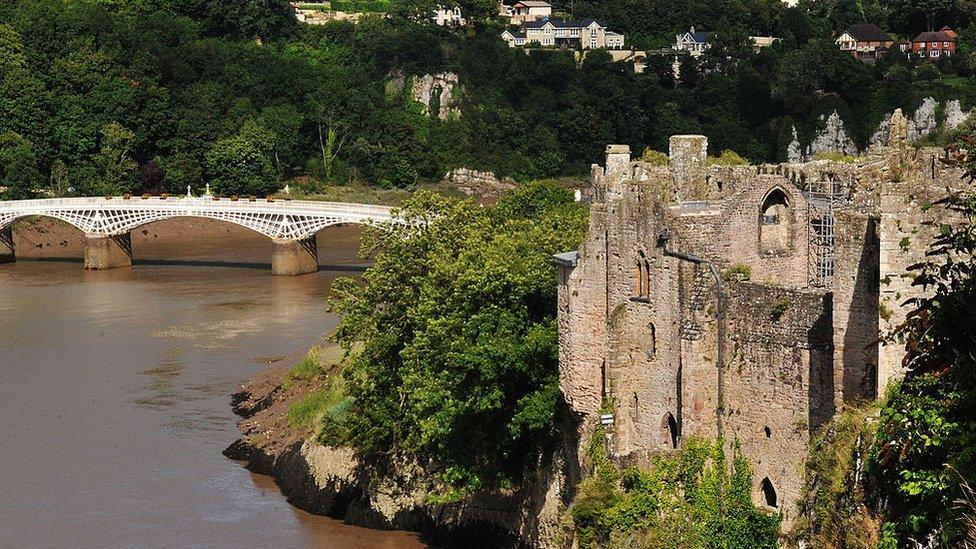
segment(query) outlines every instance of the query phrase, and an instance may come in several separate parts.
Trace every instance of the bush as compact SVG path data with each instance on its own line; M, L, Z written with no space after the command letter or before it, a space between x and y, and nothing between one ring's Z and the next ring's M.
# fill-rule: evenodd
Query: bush
M646 148L643 153L640 160L653 166L667 166L669 163L669 158L667 154L654 150L650 148Z
M792 306L792 303L790 299L784 296L773 302L770 309L771 316L778 321Z
M707 160L708 165L722 166L745 166L750 165L750 161L731 150L727 149L722 151L719 157L713 157L709 156Z
M603 429L598 427L593 435L586 453L587 475L580 484L569 512L575 532L575 542L580 547L721 547L731 549L776 548L780 518L755 507L751 500L752 470L735 444L731 469L728 470L722 442L696 438L687 438L678 452L654 456L648 470L631 467L619 472L605 456Z
M751 267L745 264L740 263L736 263L723 272L723 278L727 281L737 280L742 281L748 281L751 277Z

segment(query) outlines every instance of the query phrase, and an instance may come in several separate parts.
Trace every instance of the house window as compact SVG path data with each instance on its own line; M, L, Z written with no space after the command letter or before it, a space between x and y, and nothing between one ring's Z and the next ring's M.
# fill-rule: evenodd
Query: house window
M931 50L930 53L930 57L934 58L938 58L939 56L939 50Z

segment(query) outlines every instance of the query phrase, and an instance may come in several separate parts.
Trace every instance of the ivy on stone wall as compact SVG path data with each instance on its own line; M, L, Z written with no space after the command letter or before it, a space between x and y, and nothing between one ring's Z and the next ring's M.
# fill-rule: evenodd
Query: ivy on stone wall
M777 548L780 517L769 511L756 508L751 500L752 472L749 464L743 457L735 444L730 467L721 441L693 438L684 439L680 450L654 456L648 468L629 467L618 471L606 454L603 428L596 428L586 451L587 473L569 510L570 529L580 547L663 547L745 549Z

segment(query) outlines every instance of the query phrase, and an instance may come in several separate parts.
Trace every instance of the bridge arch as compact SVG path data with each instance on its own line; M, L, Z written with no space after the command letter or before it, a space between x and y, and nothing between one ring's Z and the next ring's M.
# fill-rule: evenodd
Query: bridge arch
M302 274L317 270L316 234L324 230L341 224L373 225L394 220L391 208L361 204L290 201L244 201L218 200L208 198L161 199L81 198L0 202L0 230L7 229L18 219L36 216L52 218L67 223L84 233L89 244L97 241L100 251L91 254L104 256L103 260L88 262L91 245L86 248L86 267L99 269L131 265L131 248L130 233L152 223L171 219L186 218L210 219L237 225L271 239L274 246L272 269L279 274ZM112 246L109 240L114 240L121 252Z

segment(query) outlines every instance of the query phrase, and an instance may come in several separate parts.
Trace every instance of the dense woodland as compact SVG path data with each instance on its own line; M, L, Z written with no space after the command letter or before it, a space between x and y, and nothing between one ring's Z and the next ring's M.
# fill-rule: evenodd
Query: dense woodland
M219 194L267 194L292 178L313 189L353 181L385 187L410 187L418 182L437 180L455 166L488 170L520 180L580 173L599 159L606 143L628 143L634 150L665 149L670 134L696 132L707 134L714 153L728 148L753 161L783 160L795 124L802 140L809 141L821 115L838 110L857 142L863 146L881 119L897 106L912 111L924 97L960 98L968 109L973 97L971 7L965 2L813 2L789 9L778 0L734 2L576 2L557 7L579 16L599 16L639 46L663 45L691 24L718 31L713 50L699 62L684 62L680 81L674 81L668 58L654 58L645 75L596 51L577 64L569 51L512 51L497 37L503 24L485 17L495 8L482 0L462 4L477 22L458 32L436 27L419 16L432 4L426 0L394 1L389 17L374 16L357 25L300 26L284 0L217 1L213 0L55 0L48 2L0 1L0 182L12 199L42 190L56 195L199 190L208 181ZM906 37L925 27L949 23L961 30L961 54L940 65L913 62L897 55L871 67L839 52L831 39L837 31L858 20L873 20ZM440 123L421 114L420 107L390 85L391 73L417 74L455 71L461 76L460 116ZM755 56L746 45L749 33L770 33L784 40Z

